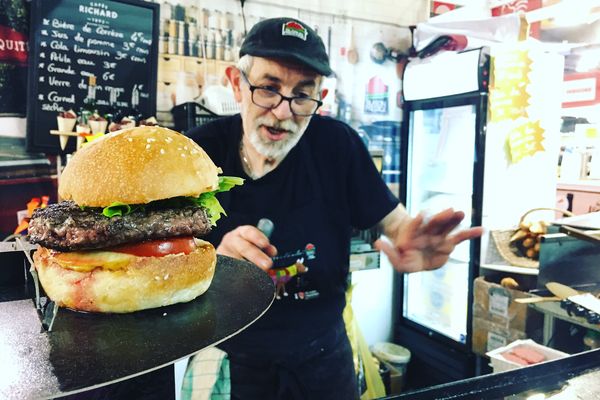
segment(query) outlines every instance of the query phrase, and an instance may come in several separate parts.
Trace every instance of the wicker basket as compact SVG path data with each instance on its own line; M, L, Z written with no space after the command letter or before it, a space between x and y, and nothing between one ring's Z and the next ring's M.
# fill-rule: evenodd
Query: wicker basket
M539 268L539 261L525 256L521 254L519 248L513 243L510 240L513 235L519 228L506 230L495 230L491 232L492 237L499 253L504 260L515 266L530 268ZM554 211L563 213L564 216L573 216L574 214L566 210L554 208L545 208L535 208L528 211L521 216L518 226L524 221L529 214L538 211Z

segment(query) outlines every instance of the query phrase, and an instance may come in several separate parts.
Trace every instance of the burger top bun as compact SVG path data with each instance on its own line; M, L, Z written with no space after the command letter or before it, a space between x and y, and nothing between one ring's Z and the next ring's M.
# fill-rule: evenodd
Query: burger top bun
M197 197L202 193L214 190L218 187L218 175L220 171L201 147L184 135L172 130L156 126L141 126L113 132L87 144L77 151L65 168L60 178L59 193L63 200L72 200L80 206L105 207L115 202L130 204L143 204L158 200L181 196Z

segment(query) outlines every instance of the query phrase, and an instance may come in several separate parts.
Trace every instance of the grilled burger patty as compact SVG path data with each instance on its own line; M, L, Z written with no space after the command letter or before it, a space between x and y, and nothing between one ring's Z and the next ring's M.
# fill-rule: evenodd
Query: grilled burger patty
M58 203L52 204L45 208L36 210L33 214L28 229L28 233L30 242L39 244L45 247L61 251L89 250L114 246L127 243L181 236L202 236L210 232L211 224L204 208L192 205L177 208L141 207L124 216L115 216L108 218L102 214L102 209L96 208L81 208L72 201L65 201Z

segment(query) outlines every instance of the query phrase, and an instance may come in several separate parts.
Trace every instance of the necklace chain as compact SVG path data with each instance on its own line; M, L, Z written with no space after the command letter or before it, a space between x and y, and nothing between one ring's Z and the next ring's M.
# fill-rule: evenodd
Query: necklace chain
M244 171L253 179L257 179L274 169L276 165L276 161L273 159L267 159L265 162L265 166L263 169L262 174L256 173L253 168L250 162L248 157L244 146L243 141L240 141L240 155L242 162Z
M245 149L244 148L243 141L240 141L240 156L242 160L244 169L245 171L248 175L249 176L254 179L254 175L253 170L246 155Z

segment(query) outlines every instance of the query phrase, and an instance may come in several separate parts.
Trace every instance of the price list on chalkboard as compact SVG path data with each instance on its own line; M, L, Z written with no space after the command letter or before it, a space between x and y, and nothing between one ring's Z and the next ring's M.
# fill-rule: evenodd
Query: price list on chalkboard
M87 0L37 0L32 3L32 28L30 34L29 85L27 118L27 143L30 150L59 154L61 150L58 137L49 133L57 128L57 117L60 112L72 110L78 113L88 99L90 82L94 82L95 106L100 114L116 110L132 110L145 117L154 116L156 109L156 77L158 54L158 4L132 0L94 1ZM74 150L70 145L66 152Z

